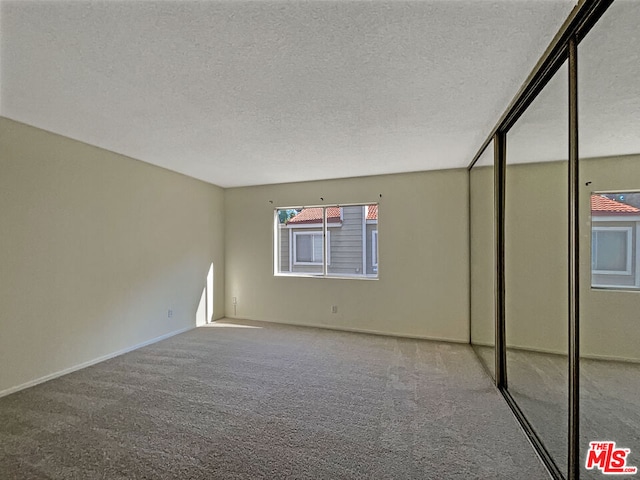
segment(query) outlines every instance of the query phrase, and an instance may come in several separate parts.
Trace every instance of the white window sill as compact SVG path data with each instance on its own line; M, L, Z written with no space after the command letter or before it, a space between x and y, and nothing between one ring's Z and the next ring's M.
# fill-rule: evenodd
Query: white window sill
M327 274L329 275L307 273L309 274L301 273L275 273L274 276L277 277L311 278L334 279L364 280L367 281L374 281L380 278L376 275L337 275Z
M591 290L610 291L638 292L640 292L640 287L619 285L614 286L610 285L591 285Z

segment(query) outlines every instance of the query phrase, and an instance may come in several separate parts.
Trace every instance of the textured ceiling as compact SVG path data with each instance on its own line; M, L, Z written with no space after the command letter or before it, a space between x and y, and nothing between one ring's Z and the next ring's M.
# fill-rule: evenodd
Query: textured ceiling
M579 145L581 158L631 154L640 154L640 0L616 0L579 46L578 70L579 88Z
M226 187L459 167L467 165L576 2L572 0L480 0L260 2L144 1L0 1L0 114L7 117Z
M578 46L579 150L580 158L615 156L640 153L640 28L640 0L616 0L599 21ZM507 163L528 163L548 161L568 160L568 70L566 61L560 69L509 132L507 136ZM488 154L479 159L478 166L491 164L492 157Z

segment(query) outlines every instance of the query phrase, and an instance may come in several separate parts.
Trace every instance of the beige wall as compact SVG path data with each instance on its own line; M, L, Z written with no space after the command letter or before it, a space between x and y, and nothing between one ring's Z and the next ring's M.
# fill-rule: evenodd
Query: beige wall
M567 353L567 271L566 162L536 164L508 165L506 177L505 262L506 296L506 346L557 353ZM494 271L493 238L494 213L493 170L490 166L473 169L470 179L471 198L472 306L472 343L490 346L495 343Z
M506 177L505 244L506 319L506 345L527 348L531 347L544 351L566 353L568 342L567 315L568 309L568 297L567 234L568 230L567 209L567 161L541 164L507 165Z
M509 346L558 353L567 353L567 217L566 213L567 193L567 162L507 166L506 247L507 315L507 342ZM581 160L580 220L581 232L580 253L581 289L580 293L581 337L581 354L589 357L640 360L640 291L616 291L592 289L590 279L590 228L590 195L592 191L623 190L640 190L640 155L623 157ZM484 250L488 232L477 225L492 221L486 207L493 194L491 189L481 185L490 183L490 175L479 172L472 177L471 200L479 204L472 212L472 233L480 232L472 237L472 337L475 343L485 343L493 334L493 325L485 320L490 310L486 289L478 284L478 280L491 278L493 265L479 254Z
M91 146L0 117L0 273L0 394L59 372L67 370L168 334L195 326L196 310L211 262L215 265L214 318L222 317L224 310L224 256L223 189ZM173 309L173 318L168 318L167 309Z
M468 212L467 170L441 171L231 189L225 191L226 271L226 316L233 317L425 337L467 342L469 337ZM371 280L283 277L273 277L273 208L281 206L359 203L380 202L379 239L379 280ZM232 297L237 297L237 311L234 316ZM338 305L338 314L331 314L331 305Z

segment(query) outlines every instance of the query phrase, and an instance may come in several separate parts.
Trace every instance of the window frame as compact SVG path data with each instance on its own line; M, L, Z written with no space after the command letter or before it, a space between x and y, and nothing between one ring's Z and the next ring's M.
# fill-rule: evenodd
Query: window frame
M380 202L361 202L359 203L312 205L280 206L273 209L273 275L283 277L300 277L369 280L379 280L378 270L377 227L375 231L376 235L376 264L374 265L372 256L372 266L375 273L367 274L365 268L362 274L332 273L327 270L331 263L331 233L329 229L342 227L344 220L344 207L358 207L377 206L379 216ZM296 238L298 234L306 235L322 235L323 241L323 253L324 257L322 262L297 262L297 243ZM321 222L310 224L301 224L297 226L290 226L280 222L278 212L284 210L301 210L321 207L323 213ZM281 249L281 233L282 229L289 229L289 270L280 270L282 262ZM339 207L340 219L340 224L328 224L327 219L328 208ZM291 270L293 266L323 267L321 272L295 272ZM362 221L363 227L371 222L366 219L366 208L363 208L364 215ZM309 232L297 232L291 230L298 229L317 229ZM364 243L362 247L363 254L370 247ZM378 218L374 223L378 224ZM362 239L366 242L366 237Z
M629 214L616 212L608 213L595 213L591 210L590 219L589 253L590 257L589 267L590 279L590 288L594 290L608 290L634 292L640 292L640 213ZM626 255L626 269L618 271L614 270L595 270L594 243L594 232L601 231L613 231L625 231L627 236ZM640 190L600 190L590 192L590 199L594 196L604 196L624 194L640 194ZM625 203L620 200L611 199L618 202Z
M292 232L293 241L292 242L292 265L311 266L323 266L325 255L327 259L327 265L330 265L330 252L325 252L324 243L324 232L321 230ZM319 262L313 262L299 261L297 258L297 236L302 236L321 237L323 255ZM327 232L327 240L330 241L330 232ZM314 245L312 245L312 254L315 252Z
M591 232L591 275L598 275L633 276L633 232L634 228L631 226L598 226L592 225ZM626 239L625 270L597 270L595 267L597 263L597 258L598 242L595 240L597 236L597 232L626 232Z

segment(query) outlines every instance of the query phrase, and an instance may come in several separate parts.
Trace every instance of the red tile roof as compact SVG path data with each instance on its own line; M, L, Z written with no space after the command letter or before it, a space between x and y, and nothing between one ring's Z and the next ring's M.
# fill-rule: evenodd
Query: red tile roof
M630 205L615 201L601 195L591 195L591 213L597 215L636 215L640 214L640 209L637 208Z
M377 220L378 218L378 205L368 205L366 220Z
M321 223L323 219L323 212L321 207L304 208L296 215L289 220L286 224L310 224ZM327 207L327 215L328 223L341 223L340 207ZM378 205L368 205L367 215L366 220L378 220Z
M320 207L314 207L312 208L307 208L303 209L296 215L289 220L286 224L309 224L322 223L323 219L323 209ZM341 220L339 207L327 207L327 217L328 223L340 223Z

